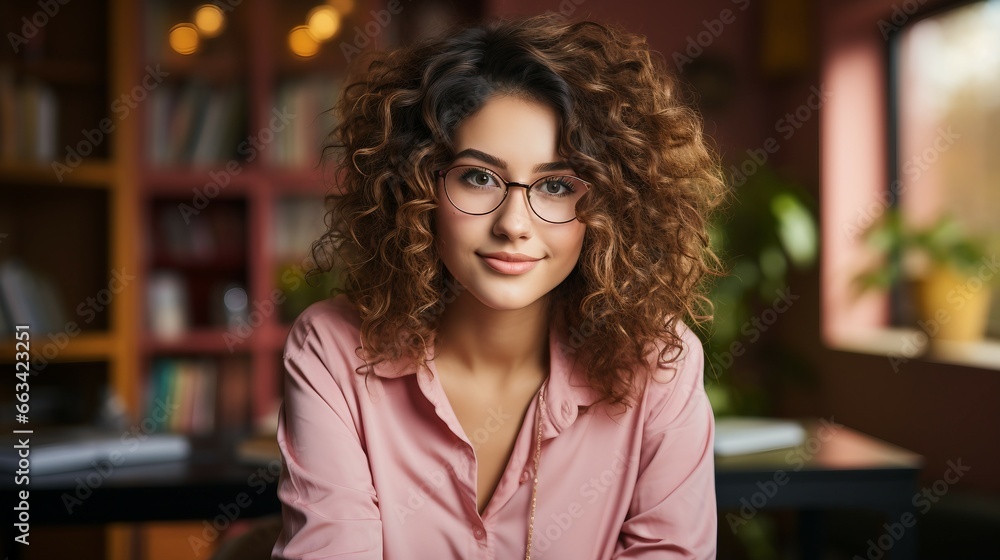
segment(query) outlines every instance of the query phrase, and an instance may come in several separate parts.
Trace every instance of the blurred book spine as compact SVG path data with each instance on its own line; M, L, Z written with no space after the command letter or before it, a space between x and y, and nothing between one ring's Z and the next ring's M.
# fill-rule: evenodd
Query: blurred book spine
M239 139L244 120L243 92L239 86L211 87L200 81L194 80L179 86L165 84L150 93L148 156L151 163L160 166L182 165L203 166L217 165L221 162L239 157L238 151Z
M68 321L55 283L47 276L30 268L17 258L11 258L0 262L0 335L12 335L15 325L29 325L38 332L54 332L63 330Z
M220 375L220 364L214 359L160 358L153 361L148 382L145 425L151 426L151 432L166 432L205 435L214 433L220 423L226 427L245 424L239 415L246 401L225 406L219 406L220 402L234 397L238 399L246 390L235 387L236 382L243 386L246 378L232 379L232 366L239 368L239 363L224 359L222 369L226 375Z
M329 134L337 122L332 112L341 83L340 78L321 76L311 76L302 78L287 79L278 85L275 95L275 111L292 117L285 123L278 123L274 131L274 145L266 152L268 163L274 166L293 168L313 168L319 163L323 147Z
M11 69L0 66L0 161L7 163L21 163L28 162L45 164L54 160L57 152L58 100L52 87L36 79L27 79L20 83L15 82Z

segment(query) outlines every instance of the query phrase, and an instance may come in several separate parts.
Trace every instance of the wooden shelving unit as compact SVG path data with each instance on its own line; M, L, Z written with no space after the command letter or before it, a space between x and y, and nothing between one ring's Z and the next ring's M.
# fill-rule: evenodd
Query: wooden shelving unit
M419 37L422 8L414 2L383 25L372 14L386 9L385 0L354 0L354 9L341 23L341 32L322 45L315 56L302 58L289 51L288 36L323 0L246 0L224 11L225 26L218 36L203 38L196 53L181 56L167 45L170 28L191 21L201 2L192 0L107 0L61 4L42 32L18 53L0 48L0 96L5 83L42 85L57 109L47 151L31 157L6 156L0 135L0 248L0 263L13 256L54 282L66 320L76 322L80 332L50 338L35 332L38 356L49 351L42 374L47 390L77 402L56 423L100 408L99 389L106 387L123 402L133 424L148 417L155 369L170 361L219 364L215 425L247 434L272 418L281 399L281 353L291 321L305 305L325 296L331 284L310 287L298 273L307 269L309 244L323 227L324 199L332 170L319 166L321 141L334 122L321 113L333 106L349 64L340 47L379 24L377 37L369 37L369 48L384 48ZM195 554L186 537L202 533L201 521L178 524L116 525L90 531L103 548L79 557L139 560L207 557ZM150 303L154 282L165 275L180 279L188 320L169 337L152 328L164 307ZM224 313L219 289L241 286L249 303L242 323ZM59 174L52 165L68 163L68 155L106 118L115 128L92 147L84 145L81 160ZM98 310L81 315L78 305L108 289L116 272L131 279ZM0 20L6 24L38 10L37 1L13 0L0 4ZM239 380L244 410L226 399L222 378ZM0 364L14 361L14 344L0 332ZM79 530L50 529L53 542L69 538L80 541ZM456 17L475 17L483 11L479 3L465 3ZM215 181L216 187L205 203L194 200ZM115 111L124 95L132 104L127 112ZM239 147L250 140L258 142L252 155ZM282 130L270 126L275 115L283 115ZM181 212L182 203L198 212ZM150 68L159 78L150 82Z
M112 47L127 42L124 23L131 19L132 3L122 0L60 4L58 13L49 16L37 34L16 50L7 47L0 56L0 71L7 72L6 108L20 119L38 109L30 95L13 101L9 95L27 83L39 84L53 94L47 107L56 117L43 142L50 153L33 157L6 132L0 159L0 231L6 234L0 242L0 261L17 259L34 273L51 281L58 296L61 320L46 330L33 330L31 355L36 366L32 380L37 413L28 422L37 433L69 421L92 419L102 388L109 387L133 414L137 412L135 367L138 341L133 314L138 301L138 284L115 285L114 293L109 288L116 272L136 272L133 243L135 192L133 143L127 126L118 126L114 133L87 147L88 155L60 176L52 165L68 163L68 149L86 140L81 131L94 129L108 114L111 92L130 89L131 50ZM76 529L38 528L31 537L56 541L68 535L85 546L79 558L124 558L132 535L125 525L87 530L88 537ZM38 3L16 0L0 6L0 19L6 24L39 11ZM9 333L0 334L0 363L14 362L14 346ZM44 409L53 397L61 412L54 415ZM103 542L104 550L86 550L87 542ZM107 301L88 307L88 298ZM69 414L66 402L77 404ZM8 403L7 387L2 402Z

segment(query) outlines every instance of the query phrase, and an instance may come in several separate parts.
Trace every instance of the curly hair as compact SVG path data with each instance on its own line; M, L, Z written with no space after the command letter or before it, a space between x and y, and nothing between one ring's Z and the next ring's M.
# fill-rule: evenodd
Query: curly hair
M447 279L435 246L434 210L438 204L433 171L453 159L452 135L457 125L495 95L514 95L550 104L560 117L559 152L592 187L578 205L578 219L587 226L578 265L553 292L554 316L589 333L577 356L588 364L588 383L610 403L629 405L644 387L649 353L660 347L657 363L662 366L676 359L682 344L677 321L705 322L711 318L711 304L705 296L705 276L718 274L719 261L709 245L708 219L725 192L721 168L703 133L700 117L682 102L662 59L652 55L644 37L593 22L568 22L558 16L546 15L458 27L440 37L376 56L361 74L353 77L334 109L339 122L324 150L337 166L336 184L329 195L328 231L311 247L318 270L337 267L343 285L333 292L344 292L362 316L360 356L370 365L407 356L421 366L439 322Z

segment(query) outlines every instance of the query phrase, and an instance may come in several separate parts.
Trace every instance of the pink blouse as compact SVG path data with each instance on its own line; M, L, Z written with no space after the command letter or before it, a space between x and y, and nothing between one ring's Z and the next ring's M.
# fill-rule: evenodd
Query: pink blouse
M471 437L464 432L444 392L432 362L422 371L400 363L380 363L367 381L354 370L364 364L354 351L360 344L360 316L344 295L311 305L293 325L284 350L285 390L277 436L284 462L277 492L282 505L283 529L273 549L271 558L351 558L399 560L514 559L524 556L531 499L538 394L530 404L504 472L482 516L477 511L476 459L471 440L484 437L501 422L520 420L499 408ZM717 521L713 454L714 418L703 387L703 355L700 342L690 330L682 326L686 353L668 369L658 369L654 378L666 383L649 383L637 406L610 416L602 405L586 408L599 397L584 381L583 366L572 359L585 339L563 337L556 328L550 329L550 371L546 389L532 558L564 560L715 558Z

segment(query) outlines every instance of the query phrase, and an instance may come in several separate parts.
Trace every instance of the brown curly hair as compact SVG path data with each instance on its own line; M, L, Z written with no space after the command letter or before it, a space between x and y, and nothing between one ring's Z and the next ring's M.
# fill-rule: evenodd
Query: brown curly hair
M327 231L311 248L319 270L337 267L343 285L333 292L345 292L362 317L360 354L370 364L406 357L423 366L423 357L436 332L447 278L435 247L434 209L438 203L434 172L453 158L451 138L457 124L495 94L517 95L553 105L561 119L559 150L579 175L591 183L590 192L579 202L578 219L587 226L580 259L572 273L554 291L553 308L564 325L588 326L587 342L579 347L591 386L611 403L629 405L645 385L648 354L662 345L657 361L662 365L674 360L682 347L677 322L710 320L712 306L705 296L704 276L717 273L718 260L708 244L708 218L725 191L718 159L706 143L699 116L682 102L661 58L652 56L644 38L614 27L591 22L568 22L559 16L545 15L456 28L442 36L386 53L379 53L359 76L355 76L334 109L339 120L324 151L338 167Z

